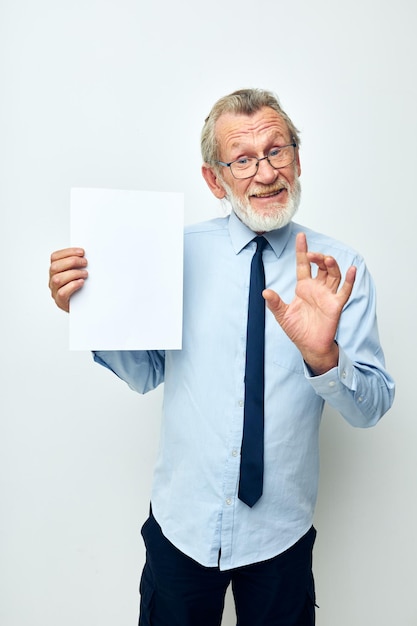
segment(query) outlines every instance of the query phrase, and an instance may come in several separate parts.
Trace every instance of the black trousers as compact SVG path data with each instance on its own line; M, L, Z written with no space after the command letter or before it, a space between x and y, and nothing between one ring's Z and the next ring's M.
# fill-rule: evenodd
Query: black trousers
M226 571L220 571L218 567L204 567L182 553L164 537L158 524L151 514L141 529L146 548L146 560L140 584L141 603L140 608L139 626L221 626L226 590L231 582L237 617L237 626L315 626L315 596L312 569L312 552L316 534L314 526L292 547L277 557L260 563Z

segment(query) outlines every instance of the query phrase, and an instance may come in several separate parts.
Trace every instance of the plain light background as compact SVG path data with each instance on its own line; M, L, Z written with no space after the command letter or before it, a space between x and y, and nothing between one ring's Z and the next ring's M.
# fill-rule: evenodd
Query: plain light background
M414 263L415 221L417 7L414 0L358 0L336 3L325 0L279 0L145 3L132 0L2 0L0 7L0 230L1 236L0 509L0 623L4 626L131 626L137 623L138 585L144 554L139 530L148 512L152 468L157 448L162 389L141 398L103 368L94 365L89 353L68 351L68 317L53 305L47 285L50 252L69 245L69 188L79 186L185 192L187 224L221 214L221 209L200 175L199 135L204 119L215 99L238 88L256 86L274 90L301 132L303 202L296 220L347 242L363 254L377 284L380 333L389 368L397 383L396 404L377 427L366 431L350 428L335 412L325 411L321 441L322 474L315 524L318 530L315 558L319 626L416 626L417 430L413 368L416 350ZM223 626L234 625L233 607L229 596Z

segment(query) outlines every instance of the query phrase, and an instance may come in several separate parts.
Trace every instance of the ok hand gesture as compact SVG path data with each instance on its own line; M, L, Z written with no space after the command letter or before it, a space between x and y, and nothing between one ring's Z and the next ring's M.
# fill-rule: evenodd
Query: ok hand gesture
M298 233L296 242L297 281L294 300L287 305L277 293L267 288L263 293L267 305L280 325L302 354L304 360L315 375L321 374L336 366L338 361L338 347L335 341L336 332L342 310L351 294L357 270L353 266L348 269L343 285L339 288L342 278L339 266L333 257L318 253L308 251L305 233ZM311 269L312 262L318 266L317 274L313 279Z

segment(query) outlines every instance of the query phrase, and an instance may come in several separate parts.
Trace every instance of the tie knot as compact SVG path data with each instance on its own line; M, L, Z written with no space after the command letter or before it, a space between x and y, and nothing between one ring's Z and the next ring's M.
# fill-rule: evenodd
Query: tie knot
M267 240L262 236L258 236L253 239L253 241L257 244L257 248L256 252L258 253L262 253L267 243Z

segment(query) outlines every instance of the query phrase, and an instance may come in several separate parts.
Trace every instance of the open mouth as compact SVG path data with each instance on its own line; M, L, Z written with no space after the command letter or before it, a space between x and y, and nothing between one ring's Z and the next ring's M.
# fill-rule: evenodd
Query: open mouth
M279 189L263 193L258 193L252 194L251 198L252 197L259 198L269 198L276 197L281 194L281 192L285 190L285 188L283 187Z

